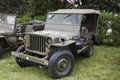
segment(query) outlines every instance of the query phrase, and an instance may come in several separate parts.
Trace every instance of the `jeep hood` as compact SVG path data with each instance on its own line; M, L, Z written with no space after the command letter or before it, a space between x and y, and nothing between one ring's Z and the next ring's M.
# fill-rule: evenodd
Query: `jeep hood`
M0 34L5 34L5 33L9 34L13 34L14 32L14 25L6 24L0 24Z
M49 30L45 30L43 31L30 32L26 34L36 35L40 35L50 37L54 39L55 38L60 38L58 37L62 38L65 38L66 40L71 39L74 37L78 37L78 34L70 32L61 31Z

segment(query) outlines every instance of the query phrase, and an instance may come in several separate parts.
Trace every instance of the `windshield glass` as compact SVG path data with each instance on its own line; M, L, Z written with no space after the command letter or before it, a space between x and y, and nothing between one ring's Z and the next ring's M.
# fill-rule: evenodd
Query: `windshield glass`
M53 24L59 24L72 25L80 25L81 17L82 19L81 15L73 14L48 14L47 21L46 23Z
M5 24L15 24L15 20L16 16L10 15L8 15L0 14L0 23Z

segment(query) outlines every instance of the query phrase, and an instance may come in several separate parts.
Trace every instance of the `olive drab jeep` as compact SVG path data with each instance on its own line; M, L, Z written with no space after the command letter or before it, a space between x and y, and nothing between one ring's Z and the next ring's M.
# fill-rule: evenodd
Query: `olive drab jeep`
M10 14L4 14L0 13L0 57L2 55L3 49L3 48L7 48L6 47L15 45L16 43L19 44L20 43L19 40L16 39L16 35L14 34L15 26L14 28L15 25L16 15Z
M0 13L0 58L3 53L3 49L5 48L14 46L23 44L22 36L22 32L23 33L26 31L30 31L28 32L35 30L33 31L37 31L41 29L41 26L45 26L43 24L45 23L41 22L38 21L36 23L36 21L29 23L31 24L27 24L24 26L21 24L16 24L16 15L14 14L6 14ZM39 24L44 23L41 25Z
M17 50L16 52L12 51L12 55L15 56L15 59L18 65L21 67L27 66L33 63L35 63L39 65L47 66L48 67L48 71L51 77L55 78L59 78L67 76L70 74L74 66L74 54L81 54L86 57L88 57L92 56L94 48L94 43L96 34L96 30L99 14L100 13L98 10L88 9L61 9L53 12L49 12L47 16L45 27L46 28L42 31L30 32L26 32L24 38L24 45L20 46Z

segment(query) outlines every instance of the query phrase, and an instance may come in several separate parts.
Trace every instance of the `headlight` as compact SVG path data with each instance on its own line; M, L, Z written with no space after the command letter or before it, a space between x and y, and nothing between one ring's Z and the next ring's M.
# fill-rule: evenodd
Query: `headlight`
M57 43L61 42L60 41L60 38L56 38L53 40Z
M52 44L52 39L51 38L47 38L47 42L48 44Z

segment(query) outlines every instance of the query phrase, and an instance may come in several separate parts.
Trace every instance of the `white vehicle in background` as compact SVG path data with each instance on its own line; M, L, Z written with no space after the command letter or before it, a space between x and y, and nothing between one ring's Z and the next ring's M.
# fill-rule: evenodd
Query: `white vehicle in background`
M26 31L37 31L43 28L40 27L43 26L44 26L44 22L41 22L41 24L38 20L37 22L35 21L25 25L26 26L20 25L16 25L16 15L14 14L6 14L0 13L0 57L1 57L3 53L3 49L5 48L14 46L23 44L23 40L20 38L22 38L22 34Z

